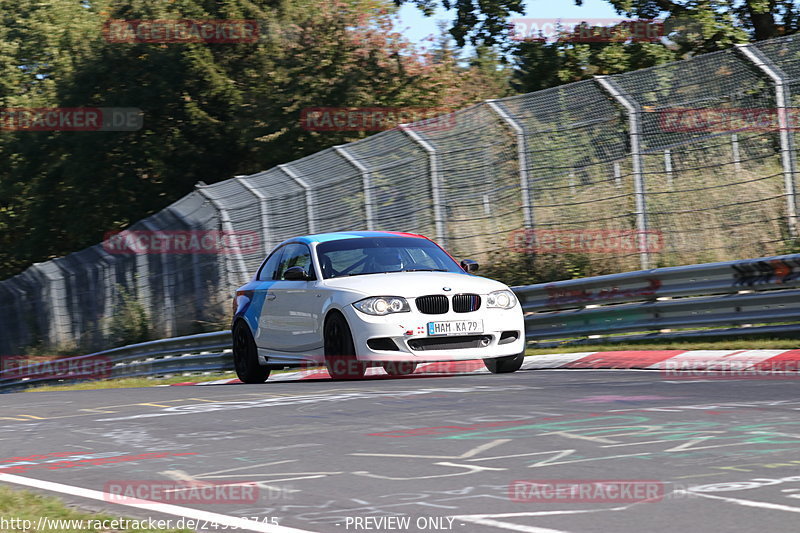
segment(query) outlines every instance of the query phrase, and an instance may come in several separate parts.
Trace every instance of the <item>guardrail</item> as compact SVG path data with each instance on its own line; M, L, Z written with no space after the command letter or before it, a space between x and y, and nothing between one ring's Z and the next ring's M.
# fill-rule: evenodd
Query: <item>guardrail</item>
M82 356L58 359L58 365L47 361L13 368L11 379L0 375L0 392L4 392L57 382L82 380L61 377L42 370L48 364L55 369L65 365L80 369L83 363L90 367L104 367L96 371L105 378L152 377L193 372L229 371L233 370L233 360L231 354L231 338L230 331L220 331L139 343ZM24 379L18 376L31 376Z
M571 342L594 341L600 337L607 341L700 337L758 334L800 335L800 254L726 262L663 268L526 286L513 287L526 315L526 339L542 346ZM78 364L82 361L101 359L110 366L108 376L115 378L180 374L192 372L233 370L230 330L146 342L61 360ZM21 378L0 376L0 392L65 380L58 376ZM36 376L36 365L31 365L29 375ZM26 367L16 369L15 375L25 374Z
M604 341L761 334L786 334L800 331L800 265L800 254L677 267L662 268L514 288L526 314L526 338L537 343L602 337Z

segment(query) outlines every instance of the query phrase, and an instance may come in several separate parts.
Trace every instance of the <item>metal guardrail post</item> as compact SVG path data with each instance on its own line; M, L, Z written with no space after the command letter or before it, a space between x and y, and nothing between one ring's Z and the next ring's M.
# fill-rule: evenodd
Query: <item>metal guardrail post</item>
M251 183L247 180L248 176L235 176L235 179L241 183L259 202L260 215L262 231L262 237L264 241L264 252L269 252L273 245L269 222L267 199L266 195Z
M748 60L771 79L775 86L775 93L781 150L781 157L784 176L784 183L787 206L787 213L789 234L793 238L797 236L797 211L795 177L796 171L796 165L792 133L788 118L787 110L791 95L786 74L778 66L773 64L757 47L747 44L737 44L736 48Z
M650 268L650 262L647 239L648 223L646 207L646 192L642 168L641 151L641 129L640 110L638 104L632 99L624 95L615 82L607 76L596 76L595 79L603 89L607 91L612 97L624 107L628 115L634 188L636 216L638 235L638 245L641 268L645 270Z
M277 167L304 189L306 200L307 216L308 232L312 234L316 233L316 229L314 219L314 213L313 194L312 187L293 170L286 164L281 164Z
M202 188L207 185L204 184L196 186L196 191L209 201L220 213L220 218L223 228L230 233L234 233L234 228L227 210L215 199L206 191ZM230 269L229 272L229 282L233 285L245 284L249 281L249 277L241 248L238 248L235 254L236 262L238 266L241 278L237 281L230 278Z
M364 203L366 226L368 230L374 230L373 200L371 179L371 175L368 169L353 155L348 152L344 146L333 146L334 150L361 173L362 177L362 184L364 195Z
M497 104L497 100L491 99L486 101L490 109L494 111L514 132L516 137L518 162L523 218L525 228L532 228L534 225L534 214L532 200L532 193L530 189L528 174L528 165L525 132L523 126L513 117Z
M442 247L446 247L446 239L444 213L444 206L440 182L437 153L434 147L406 124L402 124L398 127L428 154L429 158L430 179L434 214L434 221L437 241Z

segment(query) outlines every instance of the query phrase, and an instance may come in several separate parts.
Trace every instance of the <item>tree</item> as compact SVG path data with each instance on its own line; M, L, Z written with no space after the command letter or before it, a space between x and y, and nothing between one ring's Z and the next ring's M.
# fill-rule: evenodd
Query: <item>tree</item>
M14 274L33 262L65 254L99 242L106 232L121 229L191 192L198 181L213 183L240 174L257 172L373 132L318 132L302 129L299 116L304 108L366 106L460 107L487 98L501 96L506 89L497 73L481 62L462 68L454 58L438 59L431 53L421 53L392 28L392 5L381 0L351 0L320 3L302 0L276 2L241 0L177 0L173 2L58 1L15 4L3 0L0 51L0 97L6 107L133 107L143 110L143 129L131 132L44 132L0 131L0 154L6 162L0 173L0 278ZM111 42L101 31L107 19L183 19L257 19L261 33L258 41L233 44L189 43L160 44Z
M491 46L505 43L508 35L508 19L512 13L524 14L524 5L522 0L442 0L441 6L448 10L455 10L455 17L449 31L459 47L464 47L468 41L472 45L481 45ZM407 3L411 3L420 9L425 15L431 16L440 4L435 0L394 0L398 6Z

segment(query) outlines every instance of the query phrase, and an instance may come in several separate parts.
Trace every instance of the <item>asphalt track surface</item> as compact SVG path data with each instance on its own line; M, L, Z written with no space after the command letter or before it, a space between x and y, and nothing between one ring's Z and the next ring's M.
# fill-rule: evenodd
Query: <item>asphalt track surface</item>
M800 527L800 381L789 379L753 379L669 380L656 371L576 370L524 370L508 375L483 374L394 378L373 377L351 382L314 380L185 387L4 394L0 436L0 483L34 485L88 510L102 510L114 516L166 518L212 513L208 516L251 517L241 523L253 530L281 531L268 523L274 517L282 527L314 532L385 531L659 532L663 531L796 532ZM124 506L108 495L115 484L137 481L153 484L185 479L207 484L258 484L255 501L180 501L160 499L151 508ZM197 522L196 528L211 531L229 529L211 521ZM636 500L630 481L646 487L648 498ZM604 479L603 491L580 492L574 487L593 487Z

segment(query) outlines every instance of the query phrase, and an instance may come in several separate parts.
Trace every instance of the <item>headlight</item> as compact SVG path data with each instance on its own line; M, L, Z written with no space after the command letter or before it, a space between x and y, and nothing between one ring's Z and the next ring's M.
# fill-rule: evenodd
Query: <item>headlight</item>
M490 293L487 297L486 302L488 308L499 308L508 309L513 308L516 304L516 297L511 291L505 290L501 290Z
M394 313L409 312L410 308L407 301L401 297L382 296L380 297L369 297L354 303L354 307L361 312L371 315L383 316Z

